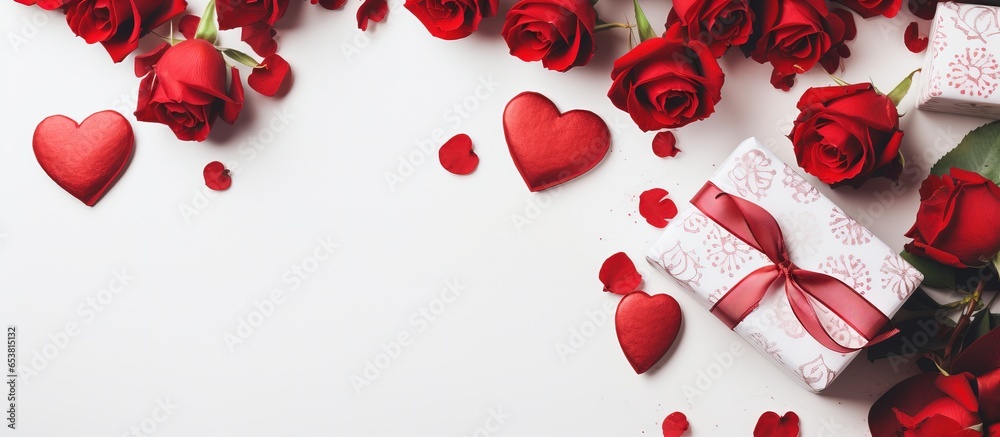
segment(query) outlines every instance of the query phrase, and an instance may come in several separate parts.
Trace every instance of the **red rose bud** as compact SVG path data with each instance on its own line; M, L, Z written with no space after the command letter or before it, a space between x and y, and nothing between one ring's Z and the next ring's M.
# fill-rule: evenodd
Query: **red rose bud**
M713 113L716 105L721 99L721 90L724 80L724 74L710 49L703 43L696 41L686 42L657 37L646 40L615 61L611 77L613 82L608 95L613 104L621 110L628 112L639 128L646 131L680 127L705 118Z
M902 0L832 0L841 4L857 13L864 18L870 18L878 15L882 15L889 18L896 16L902 5Z
M787 85L789 75L803 73L812 69L817 63L821 63L828 73L833 73L839 67L841 58L849 57L850 52L844 44L856 37L856 29L853 16L848 11L837 9L830 12L824 0L764 0L754 3L758 30L750 43L745 48L751 58L760 63L771 63L779 80L772 76L772 83Z
M216 10L220 30L227 30L259 23L265 23L271 27L283 16L290 0L216 0Z
M914 240L905 246L906 252L959 268L983 266L1000 252L1000 186L976 173L952 167L949 175L940 176L930 175L923 183L920 189L921 200L915 223L905 236Z
M231 68L232 78L227 92L227 67L221 53L210 43L201 39L184 40L165 49L161 46L152 53L153 57L136 57L136 73L143 71L139 64L152 66L140 84L136 116L139 121L162 123L170 127L178 139L201 141L206 139L217 116L229 123L234 123L243 105L243 90L237 68Z
M120 62L138 47L139 39L151 30L167 22L174 17L184 12L187 5L186 0L81 0L66 7L66 19L71 30L90 44L101 43L115 62Z
M801 112L795 122L789 137L792 143L799 166L825 183L837 186L845 184L858 187L872 177L886 177L894 181L898 179L902 170L902 163L899 153L903 133L899 128L899 115L894 104L887 96L879 94L870 83L852 85L809 88L796 105Z
M428 30L433 36L447 40L461 39L470 35L477 30L482 18L490 17L497 14L500 0L406 0L404 7L410 11Z
M714 56L721 57L730 46L740 46L748 41L753 29L754 14L747 0L675 0L667 18L665 37L672 39L682 39L700 41L708 45Z
M508 45L511 54L527 62L541 61L544 67L553 70L563 72L573 67L588 64L596 49L594 38L594 30L596 23L596 13L590 0L521 0L512 7L508 13L502 31L502 35Z

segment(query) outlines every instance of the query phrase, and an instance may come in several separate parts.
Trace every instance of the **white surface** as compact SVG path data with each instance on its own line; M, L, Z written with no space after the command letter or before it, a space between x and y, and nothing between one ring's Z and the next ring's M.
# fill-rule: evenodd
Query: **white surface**
M487 20L482 32L459 42L436 41L398 3L367 40L354 25L355 1L335 13L294 1L280 29L280 52L294 67L294 88L285 98L267 99L248 90L248 106L235 129L220 123L206 144L178 142L164 125L136 123L137 152L126 174L95 208L88 208L58 188L35 163L30 142L35 124L55 112L78 119L103 108L131 112L137 84L130 61L114 66L102 48L74 37L57 14L0 1L0 24L7 41L0 45L3 128L0 132L0 234L0 323L19 325L21 374L69 322L79 325L79 333L30 381L21 380L18 429L0 435L121 435L150 417L160 399L178 406L154 432L162 436L229 435L483 435L492 409L509 416L491 435L658 435L661 418L678 409L688 414L694 435L749 435L761 412L795 410L802 416L803 435L865 435L867 411L874 399L914 368L857 360L823 396L808 393L747 347L700 305L643 262L643 255L661 233L637 215L637 194L652 187L667 188L678 202L688 199L741 140L755 135L787 162L794 162L786 134L796 113L794 103L808 86L833 83L822 71L804 75L789 94L771 89L769 69L732 52L722 60L728 79L716 115L677 132L682 153L675 159L657 159L649 149L653 133L643 134L605 98L612 60L625 51L625 33L603 33L592 65L562 75L509 56L498 34L501 18ZM596 169L560 188L529 194L510 159L502 137L501 112L509 98L526 89L544 92L564 110L583 107L601 115L613 130L613 150ZM687 317L677 344L655 371L637 377L621 354L610 318L618 297L603 293L596 274L603 260L616 251L626 251L641 267L647 292L675 294ZM917 207L917 187L933 161L985 120L911 111L903 119L908 168L896 195L881 179L861 189L820 190L864 224L862 211L893 203L870 227L889 246L900 249ZM872 80L885 91L922 61L903 47L902 32L912 17L863 21L843 78L850 81ZM482 162L473 175L459 178L442 170L433 150L394 191L384 181L408 156L424 157L415 143L435 131L470 133ZM224 340L275 288L287 292L287 299L232 353ZM412 341L359 396L350 381L381 353L380 345L406 332ZM201 169L212 159L240 165L231 189L204 202ZM304 262L327 235L341 247L295 290L286 272ZM118 268L135 277L99 314L79 309L106 287ZM421 325L419 311L436 303L447 280L457 280L466 289L431 322ZM501 85L464 119L451 108L474 94L480 79L491 77ZM296 116L253 156L244 142L266 131L277 110ZM556 348L582 327L589 336L563 361ZM606 0L598 8L611 20L631 12L626 1ZM518 232L511 220L535 204L540 213ZM707 372L715 376L701 396L684 395ZM723 371L716 361L733 348L743 352ZM646 3L649 17L664 17L669 4ZM191 205L204 208L187 222L179 210ZM28 43L14 48L8 41L26 30ZM235 32L227 32L224 41L245 49ZM46 21L33 36L23 22ZM606 320L592 331L587 316Z

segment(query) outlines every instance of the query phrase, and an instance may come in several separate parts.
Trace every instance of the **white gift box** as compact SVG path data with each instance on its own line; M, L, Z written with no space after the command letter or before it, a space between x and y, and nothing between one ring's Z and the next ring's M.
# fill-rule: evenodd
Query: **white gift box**
M923 279L922 275L885 244L819 192L795 171L752 138L743 142L723 164L710 181L724 192L760 206L774 217L785 241L789 258L799 268L829 275L852 288L886 317L892 317ZM744 242L689 203L667 226L663 234L647 255L648 261L674 279L696 299L709 309L752 271L775 264L762 253ZM818 392L828 387L859 352L840 353L826 347L808 333L795 315L784 292L782 281L777 281L754 310L733 330L791 377L810 391ZM815 309L825 330L840 345L857 348L866 344L865 339L842 319L810 296L809 301ZM703 315L686 315L690 317L716 317L706 311Z
M919 86L918 108L925 110L963 114L996 119L1000 119L1000 22L1000 7L950 2L938 3L929 35L929 44Z

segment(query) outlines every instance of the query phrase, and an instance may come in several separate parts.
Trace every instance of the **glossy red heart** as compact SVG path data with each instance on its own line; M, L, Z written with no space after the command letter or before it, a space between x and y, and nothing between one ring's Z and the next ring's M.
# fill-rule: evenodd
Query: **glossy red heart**
M623 297L617 308L615 316L615 327L620 345L627 359L638 375L642 374L658 362L674 343L682 322L682 315L679 305L673 297L665 294L649 295L642 291L635 291Z
M573 110L563 113L546 97L536 92L524 92L513 98L506 106L503 116L504 135L515 165L530 190L537 192L568 181L586 173L600 162L610 148L610 132L605 122L594 113L584 110Z
M38 124L33 135L33 149L37 160L45 172L62 188L89 206L93 206L113 185L127 167L135 150L133 130L129 122L116 111L101 111L90 116L79 124L67 117L60 115L50 116Z

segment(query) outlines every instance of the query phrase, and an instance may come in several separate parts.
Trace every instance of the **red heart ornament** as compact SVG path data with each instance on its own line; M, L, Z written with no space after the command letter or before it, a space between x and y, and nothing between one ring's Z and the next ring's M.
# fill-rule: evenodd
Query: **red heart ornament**
M537 92L523 92L512 99L504 109L503 122L505 138L515 165L530 190L537 192L568 181L586 173L600 162L610 148L610 132L605 122L594 113L584 110L572 110L562 114L551 100Z
M33 135L33 149L37 160L49 177L65 190L89 206L93 206L111 187L127 167L134 152L134 135L130 123L116 111L101 111L90 116L79 124L67 117L60 115L50 116L38 124Z
M642 291L635 291L623 297L617 308L615 316L615 326L620 345L627 359L638 375L642 374L658 362L673 344L681 326L682 314L679 305L673 297L665 294L649 295Z

